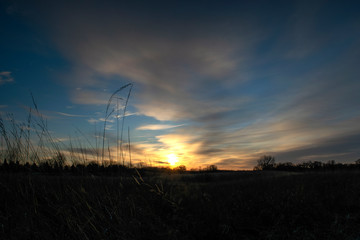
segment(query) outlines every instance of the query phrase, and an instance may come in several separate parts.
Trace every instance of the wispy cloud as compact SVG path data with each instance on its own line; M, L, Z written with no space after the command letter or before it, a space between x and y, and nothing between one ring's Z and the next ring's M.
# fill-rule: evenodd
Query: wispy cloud
M183 124L179 125L175 125L161 124L152 124L150 125L144 125L137 128L137 130L162 130L174 128L183 126Z
M60 112L54 112L56 113L63 116L72 117L88 117L90 116L84 115L72 114Z
M87 120L90 124L94 124L98 122L100 122L100 120L92 118L91 118Z
M350 133L346 135L338 136L331 136L320 139L316 142L300 147L296 147L292 149L285 149L282 151L277 153L278 158L282 161L293 161L295 160L299 162L312 160L323 161L334 160L342 162L353 162L359 158L360 148L357 143L360 141L360 130L356 133Z
M0 72L0 85L2 85L8 83L14 82L14 78L12 77L11 72L7 71L4 71Z

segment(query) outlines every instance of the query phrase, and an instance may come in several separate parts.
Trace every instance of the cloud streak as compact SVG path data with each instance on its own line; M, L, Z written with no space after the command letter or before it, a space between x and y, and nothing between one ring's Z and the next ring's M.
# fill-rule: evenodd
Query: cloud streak
M160 124L152 124L150 125L144 125L137 128L137 130L163 130L168 129L175 128L183 126L184 125L176 125Z
M0 73L0 85L2 85L8 83L14 82L14 79L11 74L12 74L11 72L7 71L3 71L1 72Z
M83 115L72 114L60 112L54 112L56 113L63 116L72 117L87 117L89 116Z

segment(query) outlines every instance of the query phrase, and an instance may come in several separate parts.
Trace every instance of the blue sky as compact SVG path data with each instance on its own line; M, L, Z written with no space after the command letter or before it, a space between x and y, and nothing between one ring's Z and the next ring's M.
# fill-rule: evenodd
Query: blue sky
M1 4L0 23L0 110L1 114L14 113L19 120L26 120L27 107L31 106L31 91L37 102L39 109L47 118L51 133L66 145L70 139L78 137L78 129L92 141L96 129L102 129L107 100L115 90L128 83L133 83L125 125L130 130L133 161L167 165L169 155L177 157L177 164L184 164L190 168L215 164L222 169L252 169L259 157L265 154L274 155L278 162L326 161L353 162L360 157L360 71L358 65L360 54L360 4L354 1L101 1L6 1ZM116 118L111 116L107 130L110 146L116 146ZM128 92L124 91L118 96L125 98Z

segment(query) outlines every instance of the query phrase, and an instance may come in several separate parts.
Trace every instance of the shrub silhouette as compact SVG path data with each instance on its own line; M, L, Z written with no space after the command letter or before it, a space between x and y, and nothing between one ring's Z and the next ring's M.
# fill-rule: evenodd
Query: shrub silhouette
M186 166L185 165L181 165L173 169L174 172L182 173L186 172Z
M213 172L217 171L218 169L216 165L211 165L207 167L206 170L206 171Z
M264 155L258 160L257 161L257 166L253 169L256 170L266 170L273 169L275 165L275 157L274 157L270 155Z

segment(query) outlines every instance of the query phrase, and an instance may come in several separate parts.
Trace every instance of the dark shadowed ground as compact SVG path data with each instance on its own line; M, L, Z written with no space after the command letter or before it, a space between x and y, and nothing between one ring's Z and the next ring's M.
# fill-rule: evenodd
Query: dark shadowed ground
M360 171L347 171L300 173L270 172L245 172L207 173L168 175L153 175L113 177L77 176L57 176L26 174L0 174L0 239L7 239L360 239Z

